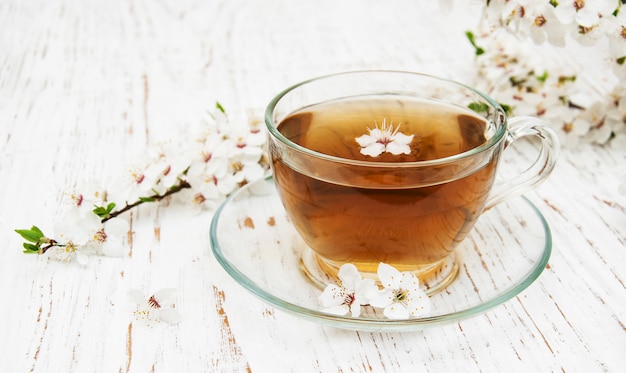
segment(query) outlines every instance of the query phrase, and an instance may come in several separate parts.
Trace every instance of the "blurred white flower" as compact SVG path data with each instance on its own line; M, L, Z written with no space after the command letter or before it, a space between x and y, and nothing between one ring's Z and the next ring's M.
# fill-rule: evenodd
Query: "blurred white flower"
M81 246L74 244L71 240L60 246L56 246L52 248L47 251L49 257L51 257L61 261L68 262L75 260L79 265L83 266L87 264L89 259L89 254L85 253L90 250L86 246Z
M565 40L566 30L556 16L554 7L548 3L544 3L534 2L534 6L527 9L525 19L529 31L529 35L536 44L541 44L547 41L556 46L565 46Z
M128 234L130 229L130 225L128 221L121 217L117 217L107 221L107 222L103 224L102 228L93 234L94 243L103 255L113 257L121 257L124 253L124 239Z
M597 25L602 17L610 16L617 6L615 1L607 0L573 0L569 1L559 1L555 11L557 18L564 24L568 24L573 22L578 25L587 28L591 28Z
M168 189L177 184L180 178L184 178L183 174L189 166L186 154L182 153L180 148L169 142L162 142L156 145L150 158L148 164L143 172L145 177L146 187L151 183L151 188L146 192L149 193L140 197L148 197L155 194L162 194L166 193Z
M175 307L177 293L176 289L170 288L160 290L149 296L147 296L141 291L137 289L132 289L128 291L128 296L131 302L137 304L137 308L134 313L136 318L146 321L162 321L171 324L179 324L182 320L182 316Z
M621 58L626 56L626 6L623 6L616 16L610 17L606 17L603 27L607 36L608 36L609 44L608 50L611 58L616 59Z
M123 176L116 180L113 184L109 192L111 200L117 201L119 205L126 203L131 203L137 200L141 197L145 197L154 194L153 190L157 181L159 178L159 172L146 172L149 168L149 166L145 164L141 166L134 166L127 169Z
M102 228L102 225L99 217L92 212L93 204L87 213L81 208L66 210L57 220L54 226L54 236L60 239L67 241L71 241L78 245L87 245L92 239L96 231Z

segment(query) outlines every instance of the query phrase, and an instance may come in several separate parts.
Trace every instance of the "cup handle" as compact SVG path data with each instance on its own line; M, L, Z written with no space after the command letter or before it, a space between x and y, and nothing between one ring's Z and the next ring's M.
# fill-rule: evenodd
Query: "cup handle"
M558 136L546 123L539 119L527 116L521 116L508 119L508 129L504 145L504 151L514 142L522 137L531 136L537 137L540 141L540 147L538 156L534 163L519 175L509 180L496 183L493 188L488 198L485 206L485 210L489 209L508 198L514 196L519 195L529 190L543 182L552 171L554 167L560 151Z

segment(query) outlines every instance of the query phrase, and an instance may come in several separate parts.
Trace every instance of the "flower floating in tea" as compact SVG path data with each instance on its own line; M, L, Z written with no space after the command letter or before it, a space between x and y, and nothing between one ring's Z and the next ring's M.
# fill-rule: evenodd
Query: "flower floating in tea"
M338 273L339 280L339 284L329 284L319 298L321 303L325 307L324 311L333 314L340 315L344 315L350 312L353 317L359 317L361 312L361 306L369 303L365 295L376 287L373 279L363 279L355 266L349 263L342 265Z
M355 139L361 147L361 154L374 157L378 156L384 152L388 152L394 155L405 154L410 154L410 143L413 139L414 135L406 135L399 132L400 124L394 129L393 124L387 124L385 118L380 127L377 124L376 127L372 129L368 128L369 134L363 135Z
M377 273L382 286L381 290L375 283L373 279L363 279L354 265L348 263L341 266L338 275L340 281L336 284L328 284L319 298L325 312L337 315L344 315L350 312L353 317L359 317L361 313L361 306L370 306L376 308L382 308L384 316L390 319L408 319L427 315L431 309L431 300L420 286L419 280L412 272L401 272L392 266L380 262Z

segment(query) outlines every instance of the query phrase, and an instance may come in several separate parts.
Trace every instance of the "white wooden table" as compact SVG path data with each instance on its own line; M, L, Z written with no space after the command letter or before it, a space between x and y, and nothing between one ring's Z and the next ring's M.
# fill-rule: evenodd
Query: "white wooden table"
M253 297L223 271L211 254L208 234L211 212L193 216L165 204L144 206L133 212L132 239L125 242L127 255L121 258L95 257L85 267L22 253L21 238L12 230L36 225L49 230L59 216L62 193L82 179L110 180L157 141L173 137L184 143L197 129L199 118L218 101L228 110L260 114L273 95L290 84L322 74L358 69L404 69L465 80L470 70L473 50L462 34L477 22L477 8L466 9L458 4L451 14L441 16L435 2L417 1L195 1L75 1L0 1L0 371L5 372L297 372L516 371L619 372L626 367L626 197L616 191L626 172L624 153L597 146L564 152L550 180L528 195L544 214L552 227L554 246L549 266L539 279L518 297L481 315L453 324L411 333L354 332L324 327L282 312ZM144 325L133 318L133 305L125 298L128 288L155 290L166 287L179 289L177 307L185 317L179 325Z

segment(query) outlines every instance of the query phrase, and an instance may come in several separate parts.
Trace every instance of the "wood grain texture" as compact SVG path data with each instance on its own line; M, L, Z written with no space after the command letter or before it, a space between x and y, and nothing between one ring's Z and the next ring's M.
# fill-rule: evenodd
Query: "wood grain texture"
M403 372L407 371L618 372L626 365L626 197L616 192L626 173L626 155L618 150L593 146L564 153L551 179L528 196L548 218L554 235L554 250L550 264L538 281L516 298L484 314L458 323L412 333L353 332L323 327L272 308L249 294L224 272L210 253L208 234L211 213L198 215L164 204L141 207L132 213L132 231L124 242L126 255L120 258L95 257L84 267L21 254L21 240L12 230L36 224L48 232L59 217L63 192L86 179L110 181L155 143L166 138L184 143L198 130L199 120L217 99L229 110L258 114L275 93L293 83L322 74L352 69L408 69L465 80L473 53L462 33L475 24L476 9L458 5L451 14L442 17L435 2L401 0L390 3L374 1L314 2L268 1L73 1L9 0L0 3L0 278L1 319L0 328L0 372ZM136 319L125 292L133 287L150 292L166 287L178 288L177 308L185 315L181 325L147 324ZM527 155L513 149L504 165L515 168Z

